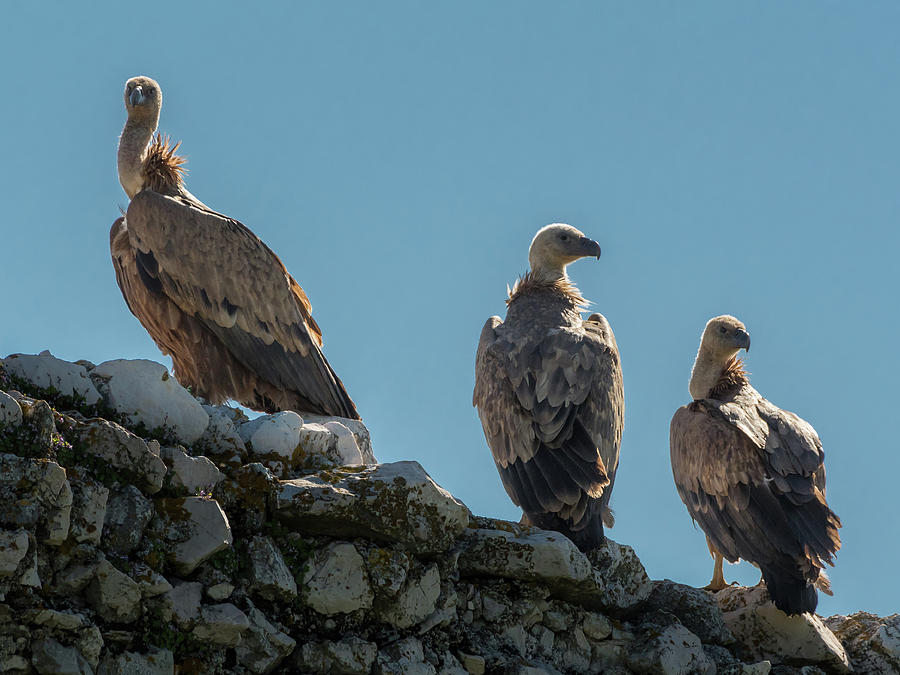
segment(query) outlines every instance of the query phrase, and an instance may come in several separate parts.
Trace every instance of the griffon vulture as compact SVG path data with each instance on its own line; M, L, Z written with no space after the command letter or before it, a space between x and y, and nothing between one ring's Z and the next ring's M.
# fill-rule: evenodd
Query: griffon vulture
M614 336L607 319L595 312L585 321L580 313L588 304L566 274L566 266L582 257L600 257L601 247L572 226L557 223L542 228L533 239L529 252L530 271L518 280L508 297L506 321L495 315L485 323L478 346L473 400L505 489L531 524L563 533L585 552L604 543L603 525L611 527L614 521L609 502L617 469L624 414L624 390L619 355Z
M209 209L184 188L182 159L166 137L155 135L163 97L159 85L148 77L134 77L126 83L124 95L127 118L118 146L119 181L131 200L124 218L116 220L110 232L111 253L117 281L128 306L163 352L172 356L176 378L196 394L218 403L230 398L256 410L271 412L288 409L359 419L356 408L321 351L322 333L312 317L308 297L272 251L242 223Z
M814 611L817 605L816 587L830 594L829 582L823 570L825 563L833 564L833 554L840 548L839 519L826 504L824 458L821 442L813 428L793 413L779 409L760 395L751 385L737 353L742 348L749 351L750 337L740 320L727 315L712 318L705 328L690 380L691 403L676 410L670 429L671 464L677 489L690 514L703 528L716 563L710 591L725 587L722 569L723 556L733 563L742 558L758 566L775 606L790 615Z

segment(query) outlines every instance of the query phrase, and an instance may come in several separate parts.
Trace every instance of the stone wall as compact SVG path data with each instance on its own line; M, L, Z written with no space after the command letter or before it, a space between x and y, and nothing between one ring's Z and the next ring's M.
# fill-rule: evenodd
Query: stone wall
M417 462L376 463L366 427L356 421L281 413L249 420L236 408L204 405L178 384L161 365L149 361L65 362L46 354L9 356L0 366L0 673L24 673L468 673L794 673L900 673L900 615L882 618L860 612L849 617L787 617L773 607L762 588L732 588L715 595L668 581L651 581L632 548L612 542L586 556L559 534L477 516L433 481Z

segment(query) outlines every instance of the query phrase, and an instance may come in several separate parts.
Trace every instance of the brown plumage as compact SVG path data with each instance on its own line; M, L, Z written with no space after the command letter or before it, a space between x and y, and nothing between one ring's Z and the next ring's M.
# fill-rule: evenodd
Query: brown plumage
M207 207L184 188L184 159L176 154L179 144L158 133L154 139L162 98L158 83L142 76L126 82L125 101L128 118L120 140L118 158L120 181L131 199L125 217L115 221L110 233L110 247L117 280L128 306L163 352L172 356L176 378L197 394L217 403L231 398L253 409L271 412L288 409L359 419L355 406L321 351L322 333L311 315L311 305L305 293L271 249L241 223Z
M740 348L749 349L750 340L743 324L732 316L711 318L704 332L689 386L694 401L675 412L670 429L671 464L677 489L692 518L702 526L717 562L713 584L722 587L720 554L733 563L742 558L758 566L776 607L790 614L813 612L817 604L816 586L829 593L823 566L833 563L833 554L840 548L839 519L829 508L825 499L824 455L820 441L812 426L794 414L778 408L761 396L751 385L740 360L735 357Z
M604 542L603 525L612 526L614 519L609 503L617 469L624 414L624 395L618 351L610 325L600 313L581 319L586 302L565 274L565 266L583 256L600 256L600 246L571 226L555 224L542 229L533 240L529 256L532 270L516 283L508 298L506 321L496 316L489 318L482 331L477 353L473 404L477 406L484 432L506 491L532 524L564 533L584 551L595 548Z

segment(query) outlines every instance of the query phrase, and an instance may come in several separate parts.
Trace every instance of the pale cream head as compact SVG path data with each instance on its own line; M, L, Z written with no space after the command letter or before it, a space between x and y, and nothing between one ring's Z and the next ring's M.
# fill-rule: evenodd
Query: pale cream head
M577 229L567 224L552 224L544 227L536 233L529 250L529 262L533 273L546 277L559 278L565 276L565 269L567 265L583 257L595 257L599 259L601 252L600 245L595 241L590 239Z
M729 361L742 349L749 351L750 345L750 337L744 324L734 316L722 315L710 319L705 328L692 372L690 384L690 393L694 399L701 399L706 397L711 388L715 385Z
M160 85L151 78L144 76L139 76L130 79L126 82L124 94L124 101L129 120L150 127L152 131L157 128L162 102L162 95Z

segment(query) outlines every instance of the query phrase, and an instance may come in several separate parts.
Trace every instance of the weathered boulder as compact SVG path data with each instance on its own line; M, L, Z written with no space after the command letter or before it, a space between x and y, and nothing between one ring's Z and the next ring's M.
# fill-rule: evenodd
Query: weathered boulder
M202 456L196 457L188 455L182 447L163 447L160 451L160 457L168 467L169 485L175 492L187 495L196 495L202 492L211 493L213 488L226 477L209 458Z
M820 666L832 672L850 672L848 656L840 642L819 617L808 613L796 616L789 616L774 606L764 586L748 587L730 587L716 593L716 599L724 614L725 622L737 640L737 650L745 661L769 660L787 665L806 666Z
M379 615L383 621L401 629L406 629L421 622L435 611L436 605L441 589L441 580L437 565L433 564L415 574L409 575L403 587L397 595L380 608Z
M179 626L183 628L191 627L200 616L202 591L202 584L197 582L176 581L170 590L162 594L162 615L168 621L173 621Z
M836 615L826 619L825 623L842 643L849 655L850 663L854 672L876 675L886 675L900 672L900 613L882 618L866 612L858 612L848 616Z
M298 591L296 581L286 564L281 552L275 543L270 537L262 536L252 538L248 545L248 553L250 561L250 591L270 601L279 601L285 598L291 599L297 597Z
M292 411L285 411L272 414L264 415L252 420L245 421L237 426L237 432L243 440L248 452L257 459L266 458L284 461L287 465L292 466L298 463L301 452L299 447L300 439L300 430L303 425L303 420L300 415Z
M101 617L108 621L116 623L128 623L134 621L140 616L142 595L138 584L126 574L118 570L110 562L103 560L96 569L93 579L87 587L86 596L92 607Z
M202 606L200 612L197 623L192 632L193 636L199 640L227 647L233 647L240 643L242 634L251 626L248 617L234 605L229 603Z
M22 422L23 418L23 412L19 403L11 396L4 391L0 391L0 427L6 426L13 427L19 426Z
M232 533L225 513L216 500L199 497L161 498L156 500L157 510L164 517L168 524L164 535L167 540L173 544L169 556L177 573L183 576L191 574L201 563L233 543Z
M721 645L728 645L734 643L734 637L725 622L724 616L713 594L704 590L666 580L652 582L652 592L641 607L643 611L650 612L661 610L669 612L678 618L679 622L704 642Z
M94 405L100 401L101 397L88 375L87 369L81 365L64 361L53 356L46 350L37 355L16 354L9 355L6 359L0 359L0 364L8 373L16 376L47 392L70 398L76 402L82 402L89 406Z
M128 555L137 548L143 536L144 531L154 514L153 503L149 500L133 485L128 485L117 491L108 499L102 531L102 542L104 547L108 552L120 555Z
M295 664L305 672L320 674L366 675L370 672L378 654L378 648L376 643L368 642L356 637L348 637L336 642L328 641L305 643L299 653Z
M627 663L632 670L638 673L648 673L664 675L714 675L717 671L716 665L705 653L700 639L679 622L675 616L660 610L652 613L641 625L641 631L630 648Z
M504 529L470 529L463 534L459 547L459 570L463 576L492 576L539 583L547 587L553 596L591 608L626 610L637 605L650 594L651 584L643 567L630 548L608 540L601 552L595 552L603 569L596 569L588 558L569 540L559 533L499 521L488 521L496 526L501 525Z
M374 458L371 454L371 446L359 446L359 436L353 433L348 425L351 420L340 418L321 418L321 422L312 422L307 416L300 430L299 448L303 454L302 461L304 466L323 468L334 466L352 466L375 463ZM356 421L356 426L365 429L361 422ZM368 439L368 431L363 438Z
M425 660L422 642L414 637L409 637L390 644L378 655L375 672L384 675L435 675L436 669L431 663Z
M93 671L90 665L75 647L66 647L54 639L46 638L33 642L32 647L32 663L36 671L42 675L93 675Z
M67 471L73 494L73 502L70 519L70 534L76 542L98 544L101 540L107 508L109 489L93 478L86 472L82 473L72 469Z
M247 615L250 622L249 628L242 635L242 639L235 651L238 663L253 673L264 675L275 670L294 649L296 645L296 641L270 623L263 613L250 603L248 603Z
M111 408L134 424L143 424L149 431L158 430L171 433L179 442L189 445L199 439L209 424L209 416L198 401L171 376L165 366L148 360L112 360L99 364L90 373L90 377Z
M468 524L468 509L431 479L417 462L405 461L362 468L356 467L322 471L310 476L279 482L274 505L276 517L301 531L347 537L361 536L387 542L401 542L418 554L431 554L446 551Z
M15 531L0 530L0 578L6 578L14 575L19 567L20 563L25 559L29 549L29 540L28 531L24 529L13 530Z
M79 447L89 454L99 459L147 494L154 494L161 489L167 468L158 454L158 444L154 441L148 443L116 423L97 418L77 426L76 431Z
M326 615L353 612L360 609L370 609L374 598L362 556L350 542L333 542L316 553L304 576L305 602L317 612Z
M8 454L0 454L0 524L34 528L40 542L52 546L60 546L68 536L73 495L64 469L54 462L43 459L30 459Z
M222 405L217 406L203 405L203 409L209 416L209 424L199 439L192 446L206 455L211 455L226 464L242 465L244 459L247 455L245 444L237 429L237 425L248 419L242 410Z
M312 425L318 425L326 428L339 438L345 436L343 430L336 428L334 424L349 430L355 442L356 449L361 457L360 464L373 465L377 463L372 447L371 439L368 429L362 421L338 417L333 417L310 414L305 414L304 419L305 426ZM345 441L345 446L353 457L353 451ZM331 447L332 441L328 440L328 447ZM326 449L322 454L329 454Z
M101 663L96 675L171 675L174 671L174 654L167 649L150 647L145 654L127 651L117 655L108 653Z

